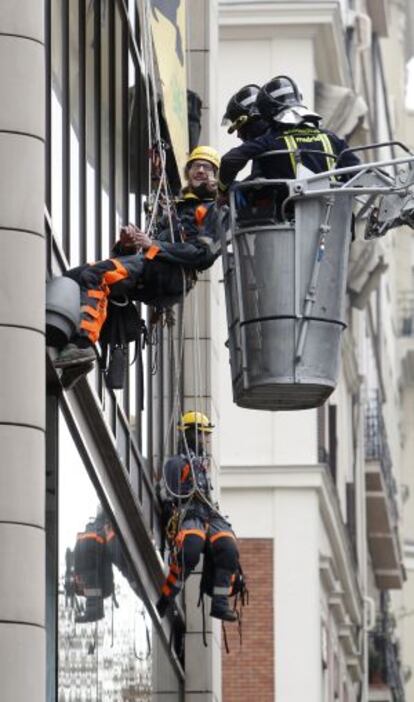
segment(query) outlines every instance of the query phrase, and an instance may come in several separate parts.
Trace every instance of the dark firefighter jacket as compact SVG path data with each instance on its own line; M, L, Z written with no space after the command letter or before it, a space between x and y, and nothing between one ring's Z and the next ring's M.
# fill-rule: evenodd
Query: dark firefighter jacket
M177 504L182 500L184 501L192 495L191 510L208 514L210 510L208 506L204 501L193 494L194 484L195 479L197 489L206 499L209 503L211 500L211 486L208 473L208 459L202 457L196 456L194 452L190 450L188 456L184 454L179 454L169 459L165 465L164 470L164 479L167 486L175 496L168 492L168 498Z
M158 306L173 304L194 285L197 271L203 271L212 265L220 253L220 239L217 225L218 215L214 199L201 200L195 194L188 192L178 201L172 214L173 242L167 215L163 217L159 222L153 244L144 256L144 267L138 283L133 289L127 284L129 298ZM125 250L118 241L111 254L116 257L135 253L135 251ZM124 286L120 283L113 288L114 295L122 294Z
M168 226L168 218L164 217L159 224L158 231L154 244L160 248L156 256L161 261L180 264L185 268L201 271L207 269L214 263L220 252L220 246L219 233L217 227L217 210L214 198L201 200L194 193L188 192L176 203L176 212L172 214L172 222L174 233L174 242L171 241L171 236Z
M346 142L328 130L308 125L291 126L280 125L274 126L265 134L253 140L244 143L226 153L222 158L218 178L218 187L221 192L226 192L240 171L249 160L253 160L253 173L259 170L264 178L275 179L292 179L296 177L296 163L294 153L284 153L267 157L259 158L264 152L283 150L295 151L299 149L305 151L302 155L302 164L316 174L334 168L337 161L329 156L338 156L347 146ZM338 168L359 165L359 160L352 152L348 152L339 162ZM305 153L311 150L317 150L323 153Z
M201 271L207 269L214 263L220 252L219 234L217 228L217 211L214 198L201 200L193 193L189 192L176 202L175 212L171 213L174 241L171 241L171 233L169 229L169 221L167 215L163 216L158 225L153 245L145 255L147 261L165 262L182 266L186 269ZM116 256L128 254L117 242L112 253Z

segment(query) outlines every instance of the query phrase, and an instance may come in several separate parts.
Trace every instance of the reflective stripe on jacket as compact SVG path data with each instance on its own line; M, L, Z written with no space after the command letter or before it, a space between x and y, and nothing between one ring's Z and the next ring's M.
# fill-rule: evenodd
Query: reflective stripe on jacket
M289 150L295 151L299 149L303 152L300 158L306 167L316 174L335 167L335 160L328 156L333 155L338 156L347 146L346 142L330 131L307 125L302 125L297 127L272 127L266 134L251 141L246 142L226 153L222 158L218 177L220 190L225 192L248 161L253 160L253 168L259 164L263 177L271 179L293 179L296 175L296 165L295 154L282 153L267 157L259 158L262 154L270 151ZM359 159L350 151L341 159L340 167L359 165ZM310 153L317 150L322 153Z

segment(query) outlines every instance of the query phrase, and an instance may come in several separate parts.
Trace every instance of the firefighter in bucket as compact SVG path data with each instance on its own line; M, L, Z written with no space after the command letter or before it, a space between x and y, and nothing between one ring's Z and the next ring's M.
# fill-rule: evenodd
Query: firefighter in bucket
M206 452L206 439L213 429L208 417L200 412L188 411L183 415L179 426L181 445L181 452L168 460L164 467L160 490L164 506L170 513L166 533L171 549L171 555L169 573L163 585L157 608L159 615L163 617L188 578L198 564L201 554L207 554L212 573L211 580L211 616L226 621L237 621L238 615L230 606L229 597L233 592L233 585L240 571L238 549L235 535L230 524L220 513L212 501L211 491L209 459Z

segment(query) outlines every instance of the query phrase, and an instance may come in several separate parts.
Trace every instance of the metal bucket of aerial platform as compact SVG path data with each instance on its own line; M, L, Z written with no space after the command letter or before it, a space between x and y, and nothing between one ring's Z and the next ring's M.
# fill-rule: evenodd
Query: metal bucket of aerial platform
M348 261L351 239L353 200L355 193L365 198L365 217L377 192L394 193L400 190L391 178L371 168L369 174L365 165L334 171L348 174L348 185L334 180L333 171L315 175L300 165L296 181L265 180L245 181L236 185L230 195L230 228L222 233L222 245L230 362L234 401L239 407L270 410L295 410L313 408L323 404L335 388L340 366L341 336L346 324L345 304Z

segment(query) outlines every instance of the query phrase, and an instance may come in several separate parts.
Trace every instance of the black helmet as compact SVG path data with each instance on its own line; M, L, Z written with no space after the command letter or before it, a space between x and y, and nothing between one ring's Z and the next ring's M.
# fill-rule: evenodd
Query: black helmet
M274 78L265 84L260 90L257 96L256 103L258 109L263 117L268 120L278 115L280 112L288 107L298 106L302 106L302 96L296 83L290 78L282 75Z
M248 84L235 93L228 102L226 110L222 120L222 126L228 126L228 133L232 133L244 125L252 119L261 117L256 106L256 99L261 87L255 84Z

